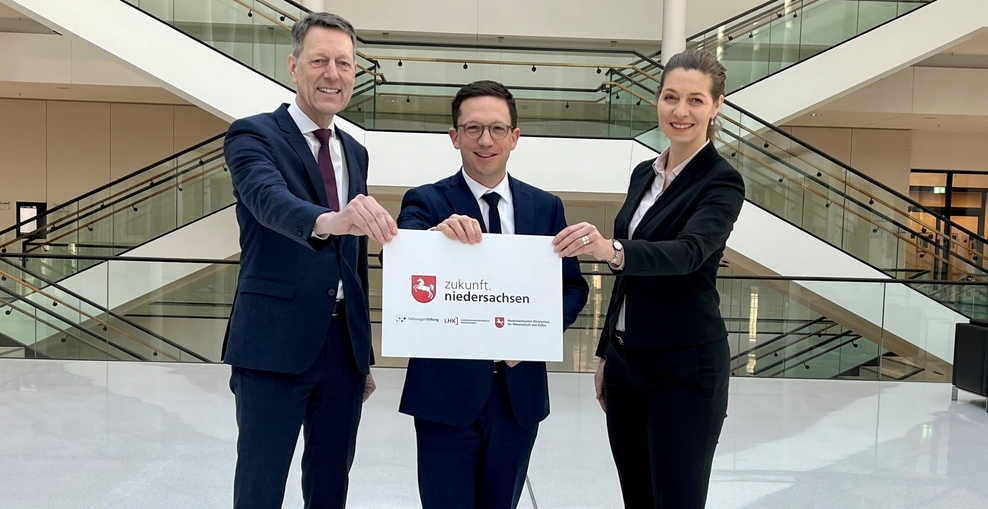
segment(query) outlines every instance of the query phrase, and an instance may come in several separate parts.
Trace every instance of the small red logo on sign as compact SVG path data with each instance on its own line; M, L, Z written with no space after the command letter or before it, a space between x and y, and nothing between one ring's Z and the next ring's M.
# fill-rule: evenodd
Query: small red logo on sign
M436 276L418 275L412 275L411 280L412 285L411 288L412 297L417 301L421 303L429 303L435 298L436 292Z
M505 324L505 320L504 317L495 317L494 322L495 326L498 328L503 328Z

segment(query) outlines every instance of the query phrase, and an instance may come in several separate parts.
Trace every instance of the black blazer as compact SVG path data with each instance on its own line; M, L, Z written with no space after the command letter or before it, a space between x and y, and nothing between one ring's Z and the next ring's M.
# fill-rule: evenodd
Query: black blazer
M366 374L373 362L368 294L367 238L347 235L320 240L310 237L316 217L329 210L323 179L308 144L289 113L285 104L279 110L238 120L230 126L224 142L225 156L232 176L238 222L240 227L241 265L235 302L231 315L224 352L224 362L239 367L287 373L301 373L311 366L324 345L335 305L339 279L343 280L348 330L358 368ZM344 132L336 129L342 144L348 175L348 200L366 192L368 157L365 148Z
M458 426L466 426L474 422L487 401L493 382L493 362L481 360L410 359L398 411L431 421ZM397 223L400 228L424 230L435 226L453 214L467 215L478 220L483 228L484 224L479 206L462 175L458 173L447 179L410 190L405 194ZM567 226L562 203L559 198L508 176L514 205L515 233L520 234L553 236ZM505 372L512 410L519 424L524 427L532 426L544 419L549 413L547 377L545 362L522 362ZM574 322L586 303L589 288L580 271L578 261L573 257L563 259L563 325L566 329Z
M647 212L629 240L627 235L632 216L656 177L652 168L655 158L641 163L632 172L627 199L615 219L614 236L623 243L625 263L623 270L613 272L617 275L596 355L602 358L613 333L622 301L626 301L625 345L629 347L677 347L703 344L726 338L727 332L719 311L719 296L716 286L716 275L728 237L739 214L744 198L743 177L717 152L711 140L688 164Z

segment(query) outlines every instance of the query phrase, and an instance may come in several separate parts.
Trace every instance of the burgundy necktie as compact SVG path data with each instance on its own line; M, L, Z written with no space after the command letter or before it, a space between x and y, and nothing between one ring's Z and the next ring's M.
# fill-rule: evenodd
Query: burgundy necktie
M324 182L329 208L333 211L340 211L340 204L336 176L329 149L329 143L332 133L331 129L318 129L313 132L321 144L318 153L318 163Z

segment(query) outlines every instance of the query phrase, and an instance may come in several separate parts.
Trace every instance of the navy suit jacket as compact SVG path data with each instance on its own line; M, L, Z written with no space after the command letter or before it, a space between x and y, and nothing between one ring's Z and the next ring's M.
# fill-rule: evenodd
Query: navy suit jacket
M400 405L400 412L431 421L458 426L467 426L475 421L486 403L494 380L493 361L434 359L410 359ZM461 172L436 183L412 189L405 194L397 223L400 228L424 230L434 227L453 214L467 215L478 220L483 228L484 223L477 200L471 192ZM567 226L562 203L559 198L508 176L514 207L515 234L554 236ZM544 362L522 362L505 372L513 413L521 426L529 427L543 420L549 413L547 374ZM588 286L581 274L578 261L574 258L564 258L563 263L563 324L566 329L575 321L587 300Z
M368 294L367 238L347 235L320 240L310 237L316 218L329 210L324 183L318 165L306 141L289 113L285 104L277 110L235 121L229 128L224 144L225 156L232 176L242 252L238 286L224 350L224 361L232 366L286 373L301 373L312 365L326 341L339 281L343 281L348 331L358 369L366 374L373 363ZM365 148L338 128L335 132L341 140L349 179L348 200L366 192L368 157Z
M716 287L716 274L729 236L744 201L744 183L742 177L718 152L711 141L695 156L648 210L633 233L631 240L627 239L630 222L642 199L654 182L653 159L640 163L633 171L626 200L615 219L615 238L622 239L625 262L623 270L617 271L604 329L596 351L597 356L602 357L613 334L622 301L626 300L625 343L628 347L679 347L703 344L726 338L727 332L719 310L719 294Z

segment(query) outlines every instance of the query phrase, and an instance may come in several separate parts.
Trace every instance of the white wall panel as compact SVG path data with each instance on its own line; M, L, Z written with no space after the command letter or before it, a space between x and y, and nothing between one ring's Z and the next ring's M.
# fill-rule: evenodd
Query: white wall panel
M631 160L637 143L627 140L585 139L529 137L522 136L508 163L509 173L530 184L551 192L625 193L627 189L630 167L639 161ZM370 156L369 185L407 186L412 187L442 179L451 175L461 167L460 152L453 147L448 135L431 133L409 133L368 131L365 140Z

